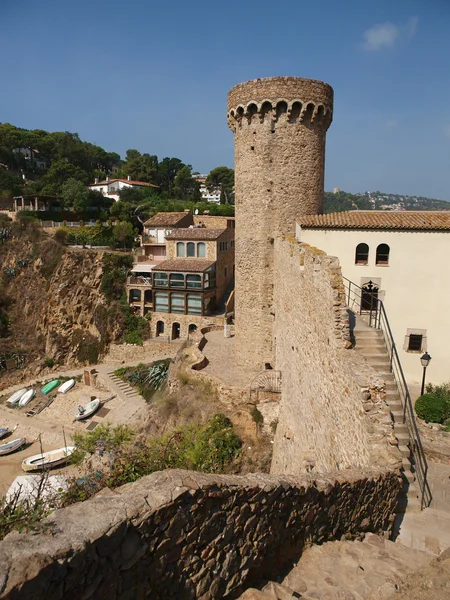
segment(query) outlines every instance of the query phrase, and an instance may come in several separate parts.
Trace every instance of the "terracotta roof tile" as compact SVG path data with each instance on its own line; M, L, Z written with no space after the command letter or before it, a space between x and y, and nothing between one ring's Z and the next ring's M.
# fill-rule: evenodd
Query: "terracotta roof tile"
M187 272L204 272L210 267L214 265L216 261L212 261L203 259L189 258L179 258L175 259L170 259L162 262L153 268L153 271L164 271Z
M88 187L96 186L101 185L107 185L117 181L125 183L136 186L147 187L159 188L159 186L151 183L133 180L129 180L124 178L114 178L107 181L105 180L97 182L98 183L89 184Z
M144 224L146 227L155 226L167 227L176 226L182 219L186 217L190 213L182 212L160 212L155 215L146 221Z
M173 239L174 240L214 240L218 238L225 232L227 232L227 229L219 229L197 228L179 228L174 230L169 234L165 236L167 240Z
M311 228L330 229L384 229L407 230L450 230L450 210L448 211L406 211L402 212L384 211L349 211L325 214L304 216L298 219L298 223L303 227L307 229Z

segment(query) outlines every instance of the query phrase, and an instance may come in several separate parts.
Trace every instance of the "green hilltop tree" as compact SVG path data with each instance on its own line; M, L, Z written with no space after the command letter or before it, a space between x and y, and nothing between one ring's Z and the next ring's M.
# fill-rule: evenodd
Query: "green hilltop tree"
M178 171L174 181L173 190L175 197L183 200L198 201L201 199L200 186L198 182L192 176L192 167L189 165L184 166Z
M90 193L88 188L80 181L71 177L61 185L61 195L63 199L64 208L72 208L77 211L80 212L86 211L89 205Z
M207 177L206 181L206 185L210 191L217 189L221 189L221 204L234 204L234 170L225 166L219 166L212 170Z

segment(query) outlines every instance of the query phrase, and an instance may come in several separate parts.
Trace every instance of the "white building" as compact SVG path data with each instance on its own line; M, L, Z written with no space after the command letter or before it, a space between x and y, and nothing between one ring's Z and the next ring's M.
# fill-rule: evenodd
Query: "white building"
M206 181L207 175L200 174L198 175L193 175L193 177L200 185L200 192L203 200L220 204L221 191L218 187L210 191L206 185Z
M364 289L371 289L384 304L402 366L408 383L412 385L419 385L422 374L420 356L426 351L433 357L427 370L427 381L435 384L450 381L450 211L410 211L406 212L376 211L349 211L338 213L302 217L297 224L296 233L297 239L339 258L343 276Z
M111 179L108 177L102 181L96 179L94 184L88 185L89 189L101 192L104 196L117 201L119 200L119 191L125 188L143 188L147 187L159 189L159 186L150 183L132 180L128 175L127 179L115 178Z

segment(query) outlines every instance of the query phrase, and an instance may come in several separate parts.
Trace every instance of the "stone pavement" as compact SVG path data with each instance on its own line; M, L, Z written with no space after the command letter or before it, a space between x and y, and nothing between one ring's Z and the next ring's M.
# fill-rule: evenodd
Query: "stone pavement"
M304 551L298 564L282 579L277 582L272 581L258 589L248 590L241 596L241 600L260 600L298 598L306 600L381 600L389 597L397 591L412 573L428 565L431 559L429 554L405 547L373 534L368 534L363 541L337 541L313 546Z
M450 465L428 461L428 479L432 495L432 501L430 507L425 509L421 513L407 511L403 517L399 516L399 534L396 541L411 548L424 551L437 556L443 551L450 547Z

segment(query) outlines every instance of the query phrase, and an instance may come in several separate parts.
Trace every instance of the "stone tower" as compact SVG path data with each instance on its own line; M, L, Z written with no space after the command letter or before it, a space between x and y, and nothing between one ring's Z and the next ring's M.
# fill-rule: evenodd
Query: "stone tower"
M322 213L323 207L325 142L326 132L332 120L333 90L328 84L315 80L292 77L276 77L253 80L239 84L230 90L228 96L228 123L235 137L236 265L235 269L236 341L236 359L252 369L261 370L268 361L274 368L273 327L273 294L277 284L277 277L284 276L273 272L274 238L281 233L293 235L296 218L302 215Z

